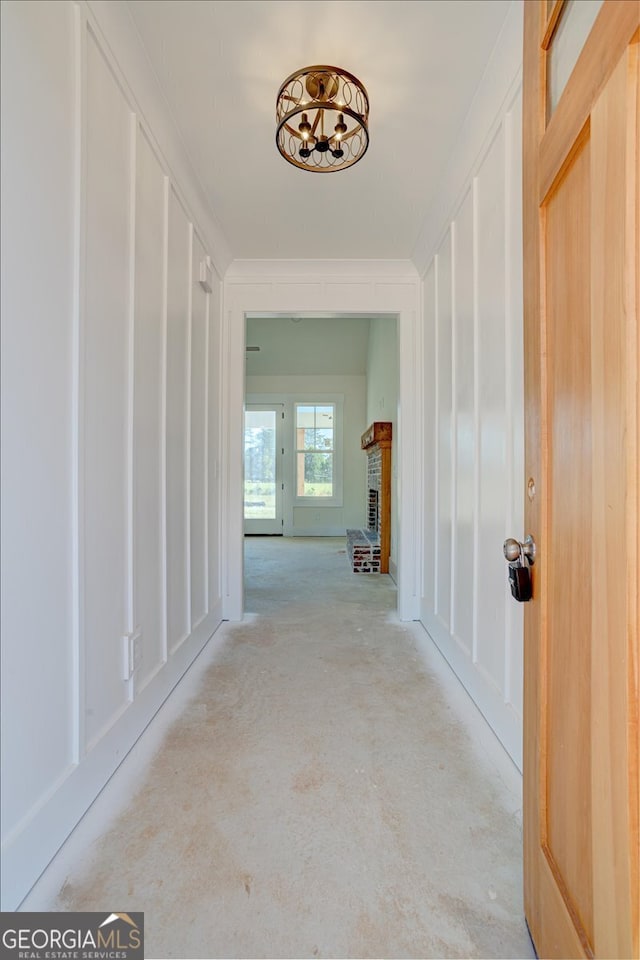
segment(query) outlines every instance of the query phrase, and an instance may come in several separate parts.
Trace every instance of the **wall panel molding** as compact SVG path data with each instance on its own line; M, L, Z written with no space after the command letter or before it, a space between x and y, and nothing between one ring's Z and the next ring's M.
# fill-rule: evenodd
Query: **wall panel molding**
M506 48L505 37L514 33L521 37L521 6L514 3L483 84L475 100L452 167L444 179L434 219L424 228L419 262L424 271L424 316L425 369L424 414L426 443L424 487L426 508L423 529L424 546L421 621L515 762L521 764L522 708L522 609L511 599L501 545L506 536L521 536L524 509L522 339L520 78L521 56ZM429 379L430 350L436 359L433 377Z
M206 254L198 234L193 233L192 240L191 285L191 329L190 362L191 372L190 395L190 519L189 523L190 543L189 553L191 593L190 597L191 629L195 628L207 614L206 583L206 547L207 529L206 506L206 460L207 336L207 313L210 294L205 292L199 281L201 263L206 263Z
M130 631L143 627L140 639L140 664L131 681L132 692L136 695L160 669L164 661L163 570L163 414L166 282L165 258L166 238L165 192L166 178L160 159L139 124L136 162L135 273L133 367L132 454L134 459L132 515L134 526L134 603Z
M86 179L85 163L86 99L86 64L84 39L86 32L86 9L80 5L73 5L74 31L73 54L74 80L74 104L73 108L74 144L73 184L74 190L74 225L72 291L73 304L72 323L72 391L70 415L71 431L71 482L72 504L71 524L72 578L71 582L73 654L73 756L75 765L79 763L85 753L85 702L83 681L85 664L83 643L84 621L82 600L84 559L82 522L84 507L81 477L81 447L83 431L84 387L82 365L82 311L84 302L85 274L86 227L82 186Z
M191 435L190 430L190 396L191 366L190 345L192 272L191 267L191 249L192 225L173 187L170 196L169 227L168 327L167 334L167 562L168 650L171 655L188 638L190 619L190 535L189 492Z
M118 3L111 0L81 0L87 11L93 28L117 70L132 106L165 161L167 172L180 195L181 200L205 241L215 270L221 278L232 261L230 249L210 205L208 196L196 175L157 79L149 63L146 51L140 39L134 22L125 3Z
M130 106L93 30L88 27L86 34L86 103L85 176L82 186L85 215L85 286L82 306L83 428L81 436L83 565L83 630L85 702L85 749L88 753L124 710L131 694L122 676L122 637L130 631L130 593L131 393L130 373L132 268L132 160L135 131Z
M205 354L204 417L204 457L203 461L204 501L204 536L205 540L204 555L204 609L207 614L210 609L210 576L209 571L210 563L211 535L209 520L209 513L211 506L211 494L209 477L210 463L209 446L210 431L209 422L210 418L209 405L213 400L213 393L211 389L210 359L211 323L211 295L206 297L205 329L205 339L204 350Z
M211 216L179 155L181 145L170 142L175 132L140 62L127 73L128 56L137 57L125 5L66 1L25 3L9 1L2 9L3 151L3 226L13 238L9 250L3 242L2 462L16 465L3 489L3 561L3 652L10 675L3 676L3 775L2 908L14 911L221 621L220 568L220 277L212 270L213 294L204 293L197 280L191 242L196 229L202 256L220 272L226 263L217 239L213 262ZM192 618L190 515L205 527L197 548L198 611ZM178 386L178 429L184 448L176 463L166 436L175 407L167 389ZM177 591L180 637L169 655L167 612L170 586ZM178 361L168 346L172 306L177 309ZM36 255L42 283L25 282L22 270ZM170 200L180 212L178 251L172 246ZM177 526L184 541L177 564L171 555L170 532ZM160 128L156 138L139 108L139 93ZM171 302L169 284L178 277L179 303ZM11 172L12 194L5 190L4 163ZM191 489L191 463L198 464L198 483ZM127 637L133 637L131 663L125 653ZM192 367L193 346L198 346L197 377ZM196 308L199 340L194 342L192 327ZM176 497L167 477L179 478ZM25 217L38 230L24 231Z
M212 276L212 292L208 299L208 340L209 348L208 371L208 398L207 406L208 428L207 464L208 474L207 500L208 522L208 611L222 608L222 546L221 537L222 515L221 470L223 435L223 406L221 393L223 380L223 307L222 303L223 287L216 275Z
M127 409L126 468L126 542L127 556L126 561L127 571L126 596L126 625L125 632L130 634L135 632L136 620L136 595L137 591L135 561L136 545L136 526L134 514L135 478L136 469L135 456L135 389L136 267L136 225L137 173L137 157L139 124L135 112L131 111L129 117L130 134L129 179L129 240L127 342ZM133 675L128 682L128 700L132 701L134 694L134 680Z
M512 0L510 8L479 87L472 102L451 155L451 162L444 174L413 251L412 260L419 274L423 277L441 241L445 227L454 218L457 206L472 180L474 171L495 129L500 123L521 81L524 0Z
M162 356L161 379L161 509L162 591L162 662L166 663L169 655L168 648L168 542L167 519L168 498L167 491L167 381L168 359L168 312L169 256L169 214L171 190L171 179L165 174L164 183L163 210L163 262L162 289L163 293L162 308Z

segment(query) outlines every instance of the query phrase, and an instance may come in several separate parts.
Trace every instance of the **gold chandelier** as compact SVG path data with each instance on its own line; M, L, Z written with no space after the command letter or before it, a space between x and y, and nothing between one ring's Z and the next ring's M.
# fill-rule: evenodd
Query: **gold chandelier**
M341 68L324 65L316 65L297 70L283 82L278 93L276 107L276 143L279 151L287 161L302 169L314 172L331 172L347 168L362 158L369 145L368 123L369 103L367 91L357 78Z

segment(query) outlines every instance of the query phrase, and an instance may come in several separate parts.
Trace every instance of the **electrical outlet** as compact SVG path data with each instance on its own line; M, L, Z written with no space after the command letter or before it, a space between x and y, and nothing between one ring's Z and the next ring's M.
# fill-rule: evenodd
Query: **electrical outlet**
M133 649L133 671L135 672L141 664L142 658L142 634L140 628L132 635Z
M131 679L142 661L142 646L141 642L142 634L140 628L132 633L122 636L123 672L123 680L127 681Z
M127 634L122 637L122 678L124 681L128 681L132 675L131 638L129 634Z

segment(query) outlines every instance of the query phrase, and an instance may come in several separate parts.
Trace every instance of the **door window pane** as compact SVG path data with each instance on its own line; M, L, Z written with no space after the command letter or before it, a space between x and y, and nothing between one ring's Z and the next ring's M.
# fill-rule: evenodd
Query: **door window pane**
M276 411L269 410L247 411L245 415L245 428L244 439L245 461L244 500L244 519L276 519Z
M558 103L602 5L603 0L568 0L562 10L559 22L551 41L551 45L547 58L547 118L550 118Z

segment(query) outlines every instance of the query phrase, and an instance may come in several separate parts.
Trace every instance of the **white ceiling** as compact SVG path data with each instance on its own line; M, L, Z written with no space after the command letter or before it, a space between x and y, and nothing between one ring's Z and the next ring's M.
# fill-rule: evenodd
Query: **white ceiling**
M510 5L508 0L240 0L129 0L129 8L214 214L236 258L410 259L442 174ZM315 63L336 64L355 74L366 86L370 99L370 147L364 158L352 169L325 175L300 171L280 158L275 145L275 98L281 82L296 69Z

